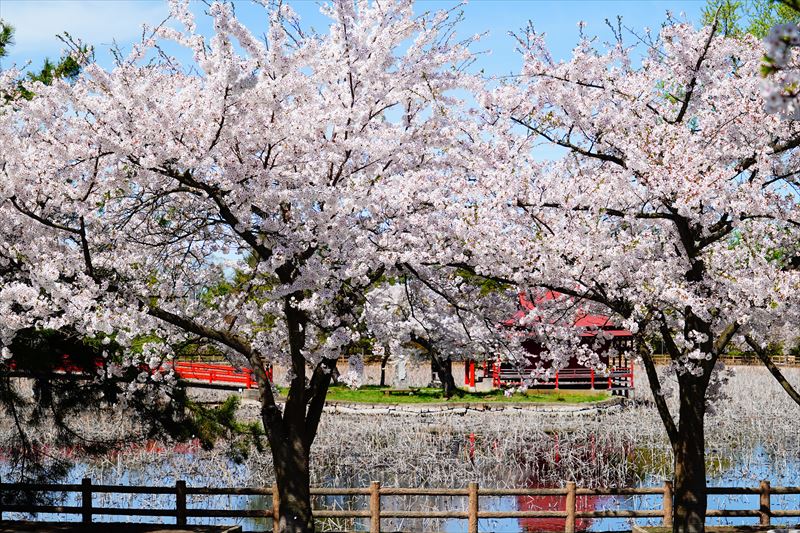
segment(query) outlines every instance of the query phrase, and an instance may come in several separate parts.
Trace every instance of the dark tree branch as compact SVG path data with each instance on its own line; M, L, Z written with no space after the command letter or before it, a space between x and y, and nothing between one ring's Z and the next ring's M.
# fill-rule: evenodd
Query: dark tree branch
M317 366L313 373L308 387L306 390L306 402L308 406L305 423L305 427L304 444L306 453L310 453L310 448L317 433L332 375L336 366L337 360L333 358L324 358Z
M794 402L800 405L800 394L785 377L769 356L751 336L747 335L746 334L745 339L747 343L754 351L762 362L768 369Z
M800 135L796 136L782 143L774 142L770 145L772 149L769 155L779 155L795 148L800 147ZM742 159L735 168L735 177L746 170L747 170L755 164L757 160L755 155Z
M195 188L204 192L216 205L222 218L236 234L240 237L257 253L262 260L268 260L272 255L272 250L259 243L257 236L248 230L239 230L236 228L241 227L241 222L232 211L228 205L222 200L222 192L216 188L196 180L189 169L182 173L170 168L163 168L155 167L148 170L161 174L176 180L183 185ZM134 163L138 164L135 160Z
M641 211L633 213L627 212L619 209L606 207L575 206L568 209L575 212L594 211L598 211L603 215L622 218L629 216L638 219L658 219L673 220L677 217L674 213L654 212L645 212ZM557 203L548 202L541 204L541 207L546 208L564 209L564 205ZM529 207L536 207L536 205L526 203L521 200L517 200L517 207L525 209Z
M245 356L250 363L259 388L259 393L262 404L265 408L276 407L275 400L272 390L271 383L265 371L263 362L258 353L254 351L247 341L228 331L219 330L202 325L192 320L155 306L148 306L148 314L183 330L224 345Z
M10 200L13 206L21 213L29 217L46 226L66 232L79 235L81 230L56 223L44 218L29 210L21 206L17 201L16 197L12 196Z
M95 271L92 263L91 254L86 231L85 221L83 215L80 218L80 228L79 232L85 265L87 275L96 281L98 280L95 274Z
M709 36L694 68L694 74L689 82L686 92L682 100L682 104L677 115L673 121L667 121L673 124L682 122L688 109L692 97L697 84L698 76L701 67L706 58L712 42L715 36L718 25L718 20L716 17L710 29Z
M473 265L461 262L455 262L444 265L446 266L461 269L471 274L482 278L486 280L491 281L505 285L513 286L517 284L512 280L496 276L478 273ZM434 266L429 263L424 266Z
M558 139L538 128L529 124L522 120L512 116L512 121L526 128L532 132L544 138L550 142L569 149L575 152L585 156L603 161L615 163L623 168L628 168L623 158L614 155L597 152L585 149L566 140Z
M714 344L714 352L717 356L722 353L728 345L733 337L738 331L740 326L737 322L733 322L724 329L717 339Z
M660 329L665 348L672 361L677 361L681 355L681 352L676 345L672 337L672 333L666 323L666 319L662 313Z
M640 343L637 343L637 350L644 366L652 394L657 410L666 430L670 443L674 446L678 442L679 436L675 421L670 412L663 393L657 371L652 356L647 348Z

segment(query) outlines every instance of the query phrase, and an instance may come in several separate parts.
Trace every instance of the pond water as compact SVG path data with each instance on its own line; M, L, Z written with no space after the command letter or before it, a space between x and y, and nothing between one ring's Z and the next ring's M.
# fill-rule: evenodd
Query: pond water
M760 480L767 479L775 486L800 486L800 459L789 462L760 448L737 458L730 458L721 469L712 466L709 482L711 486L757 486ZM576 503L579 510L609 510L660 509L661 495L646 495L631 497L579 496ZM481 497L481 510L564 510L564 498L539 496L535 497ZM559 519L481 519L479 525L480 531L513 533L562 530L565 522ZM382 509L404 509L465 510L467 498L453 497L395 497L383 496ZM148 469L133 465L125 466L119 460L112 477L109 470L101 481L121 485L132 484L173 485L175 476L162 476L157 469ZM174 495L96 495L93 502L96 507L174 508ZM264 509L270 506L269 498L244 496L188 496L189 508L246 509ZM466 520L431 520L385 519L382 524L385 531L443 531L455 533L466 530ZM209 458L200 451L180 454L170 459L177 464L188 462L206 463L206 471L181 476L189 486L214 486L219 479L210 469L222 467L221 457ZM758 495L709 496L709 509L758 509ZM632 520L604 518L600 519L578 519L578 530L591 531L615 531L630 530ZM368 502L365 496L317 497L316 507L333 509L367 509ZM369 531L369 521L365 520L325 520L320 523L320 530L342 530ZM800 509L800 495L772 495L772 509ZM74 469L68 481L78 483L83 476L97 477L100 472L97 464L78 464ZM240 522L245 531L266 531L272 526L269 520L245 519ZM757 523L757 518L710 518L708 524L745 525ZM248 475L247 466L225 462L226 477L232 474L244 480ZM650 473L632 486L659 486L664 482L659 473ZM38 520L78 520L78 516L40 514ZM190 519L189 523L204 524L232 523L230 519ZM59 501L65 505L80 505L79 494L67 494ZM800 519L773 519L774 524L796 527ZM123 521L123 517L97 515L96 521ZM142 518L135 521L174 523L174 519ZM636 519L638 525L659 524L659 519ZM526 487L540 487L548 485L530 477ZM330 471L327 476L334 482L330 486L344 486ZM156 454L163 461L170 452ZM25 518L6 513L3 518Z
M778 470L773 460L763 449L759 449L724 472L718 472L709 478L709 485L723 487L757 487L762 479L770 480L772 486L800 486L800 459L788 464L783 463ZM604 510L632 510L661 509L662 498L659 494L621 497L597 496L577 496L576 505L579 511ZM564 521L556 519L498 519L480 521L479 526L480 531L504 532L508 533L563 530ZM490 510L528 510L539 509L564 510L563 498L552 498L498 497L481 509ZM759 495L710 495L708 509L759 509ZM634 520L623 518L604 518L600 519L577 519L576 529L588 531L629 531ZM800 509L800 495L771 495L772 510ZM759 518L708 518L707 525L757 525ZM772 524L787 527L800 525L800 518L772 518ZM447 521L442 530L455 533L464 530L464 524L457 521ZM663 479L649 478L635 486L661 486ZM635 523L642 525L660 525L661 519L636 519Z
M460 415L379 416L359 414L324 416L313 450L312 485L326 487L366 487L374 479L386 487L464 487L474 480L484 488L563 487L566 481L575 481L579 487L660 487L671 475L671 457L662 424L645 393L625 408L567 414L540 412L491 412ZM800 486L800 407L786 399L782 390L766 373L746 368L731 379L728 396L717 400L706 424L709 485L757 487L764 478L774 486ZM89 476L97 483L125 485L172 485L181 478L190 486L240 487L273 485L270 453L252 454L241 464L230 462L223 446L212 451L164 447L130 451L76 464L69 477L72 483ZM383 509L464 510L467 498L418 497L383 497ZM660 509L661 495L648 496L578 498L578 509ZM481 497L482 510L563 509L563 498ZM480 520L480 531L521 532L563 528L563 521L536 519ZM95 497L94 505L112 507L173 508L174 496L118 495ZM254 497L189 497L188 506L197 508L264 509L270 507L269 499ZM465 531L465 520L383 520L384 531ZM710 496L709 509L757 509L758 496ZM317 497L315 508L367 509L367 498L361 497ZM590 531L630 531L630 519L579 520L578 528ZM368 530L368 520L320 520L319 531ZM800 496L772 496L772 509L800 509ZM242 520L244 531L263 531L271 528L271 520ZM755 524L756 518L708 519L708 524ZM79 495L70 493L58 501L65 505L78 505ZM774 524L796 525L800 519L773 519ZM65 520L71 517L41 514L39 520ZM231 523L230 519L218 521L205 519L193 521L199 524ZM800 371L787 372L793 381L800 384ZM657 524L659 520L640 519L639 524ZM99 516L98 520L123 520L113 516ZM157 521L148 517L139 521Z

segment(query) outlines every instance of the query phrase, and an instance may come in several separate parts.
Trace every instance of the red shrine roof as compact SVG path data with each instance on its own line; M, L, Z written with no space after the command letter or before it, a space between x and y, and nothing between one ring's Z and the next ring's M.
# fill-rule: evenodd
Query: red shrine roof
M633 335L631 331L621 328L611 320L610 316L589 313L582 309L578 308L575 313L573 326L581 328L601 329L606 333L616 337L630 337ZM521 309L516 312L512 318L505 322L506 325L512 326L518 323L518 321L528 315L530 311L535 310L538 303L550 300L556 300L570 297L564 295L555 291L548 290L538 297L533 302L529 295L523 291L518 294ZM596 333L590 330L582 333L582 336L594 336Z

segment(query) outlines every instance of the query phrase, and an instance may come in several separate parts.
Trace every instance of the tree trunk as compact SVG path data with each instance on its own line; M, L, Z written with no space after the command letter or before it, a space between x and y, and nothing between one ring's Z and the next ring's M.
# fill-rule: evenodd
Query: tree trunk
M385 347L384 355L381 360L380 375L380 387L385 387L386 368L390 355L388 348L389 347Z
M264 403L262 409L262 419L271 449L279 498L279 523L275 530L284 533L306 533L313 532L315 527L312 510L310 491L310 450L316 435L330 381L331 371L336 365L336 359L324 359L314 371L307 389L301 389L302 395L300 399L292 395L291 389L283 412L273 403ZM293 408L302 402L305 411L304 416L292 416Z
M285 533L313 533L315 528L310 495L310 450L316 436L327 393L336 365L336 359L323 359L314 370L310 380L306 383L306 361L303 354L307 316L292 302L302 300L302 294L296 293L285 297L284 308L287 324L293 377L290 383L283 411L275 404L271 391L271 384L266 381L260 389L262 405L262 419L272 453L279 499L278 513L279 519L274 531Z
M339 385L341 376L340 372L338 371L338 367L334 366L334 367L331 372L331 384L334 385Z
M452 372L452 360L448 357L443 359L432 352L431 357L433 368L439 379L442 387L443 395L447 399L451 398L454 394L458 394L460 391L457 387Z
M707 506L707 496L704 437L705 396L707 376L697 377L686 374L679 378L680 388L680 407L677 439L673 444L675 467L673 533L703 533Z
M271 420L266 415L263 419L272 453L279 498L279 522L274 530L283 533L308 533L314 531L314 521L311 507L309 456L301 436L296 434L295 428L286 428L278 413L278 420Z

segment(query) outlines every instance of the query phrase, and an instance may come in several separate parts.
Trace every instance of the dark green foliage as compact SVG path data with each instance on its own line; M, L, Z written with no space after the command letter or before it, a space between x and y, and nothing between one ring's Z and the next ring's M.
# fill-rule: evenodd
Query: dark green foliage
M259 453L264 450L264 430L259 422L241 422L235 417L240 401L239 396L231 395L220 405L208 406L191 400L182 386L169 391L169 402L163 406L151 400L135 404L137 412L143 415L146 421L150 421L148 439L161 440L168 439L180 442L196 440L203 449L210 450L222 440L227 442L229 455L232 460L239 463L246 459L251 449L255 448Z
M64 356L69 354L69 360L71 364L85 371L90 371L98 361L110 356L112 360L118 360L120 348L111 338L104 343L102 339L90 339L82 336L71 330L40 330L29 328L19 331L10 346L16 368L22 371L35 373L40 372L50 372L60 364L64 362Z
M29 83L40 82L46 85L51 85L55 80L60 79L72 81L81 73L81 64L71 55L67 55L54 62L46 58L41 69L35 72L28 72L26 77L17 84L16 94L5 95L6 101L18 98L31 99L36 95L29 87ZM13 43L14 27L0 20L0 58L8 56L8 50ZM70 46L80 55L87 57L91 56L91 51L89 47L81 45L76 45L67 32L57 37Z
M800 0L778 0L782 5L797 12L800 12Z
M255 448L258 452L264 452L264 443L263 439L265 435L262 425L257 422L244 423L236 419L236 414L240 401L239 396L231 395L221 405L210 408L197 403L187 402L188 409L191 414L189 424L184 425L184 430L193 432L195 437L199 439L201 446L205 449L211 449L221 439L227 440L229 444L228 452L232 460L237 463L243 462L247 457L251 449Z
M72 57L68 56L59 60L59 63L54 63L47 57L42 68L38 73L28 73L28 79L31 81L39 81L46 85L50 85L56 79L74 80L79 75L81 68L77 61Z
M6 57L8 53L8 49L13 43L13 36L14 30L12 26L0 21L0 58Z
M456 274L464 279L467 284L480 288L480 296L485 296L491 293L507 291L511 287L507 284L494 279L472 273L465 269L457 269Z
M709 26L716 19L718 23L718 31L725 36L734 37L741 37L747 33L761 39L765 37L774 25L788 22L793 23L800 23L800 12L791 5L798 3L794 0L787 1L771 0L708 0L702 14L702 23Z
M35 93L28 88L28 84L35 82L40 82L46 85L50 85L57 79L62 79L68 81L74 80L81 73L81 66L72 56L67 56L60 59L57 63L53 63L49 58L46 58L40 71L36 72L29 72L27 75L27 80L19 83L18 88L19 94L22 98L29 99L34 97Z
M147 366L127 366L110 378L106 373L109 363L121 363L126 353L111 337L86 339L73 331L38 330L28 329L19 332L10 346L13 357L0 364L0 406L13 424L4 435L10 459L3 481L42 482L58 481L69 472L71 465L62 452L68 451L71 456L92 456L150 441L196 441L205 449L212 448L221 438L228 441L232 460L243 461L251 447L263 451L263 429L259 423L241 423L235 418L239 397L232 396L220 406L205 406L192 401L181 384L171 384L139 377L154 372ZM112 432L87 435L74 428L77 418L87 415L110 419L123 414L131 423L132 432ZM33 394L26 392L28 384L32 386ZM21 494L20 498L32 498Z

